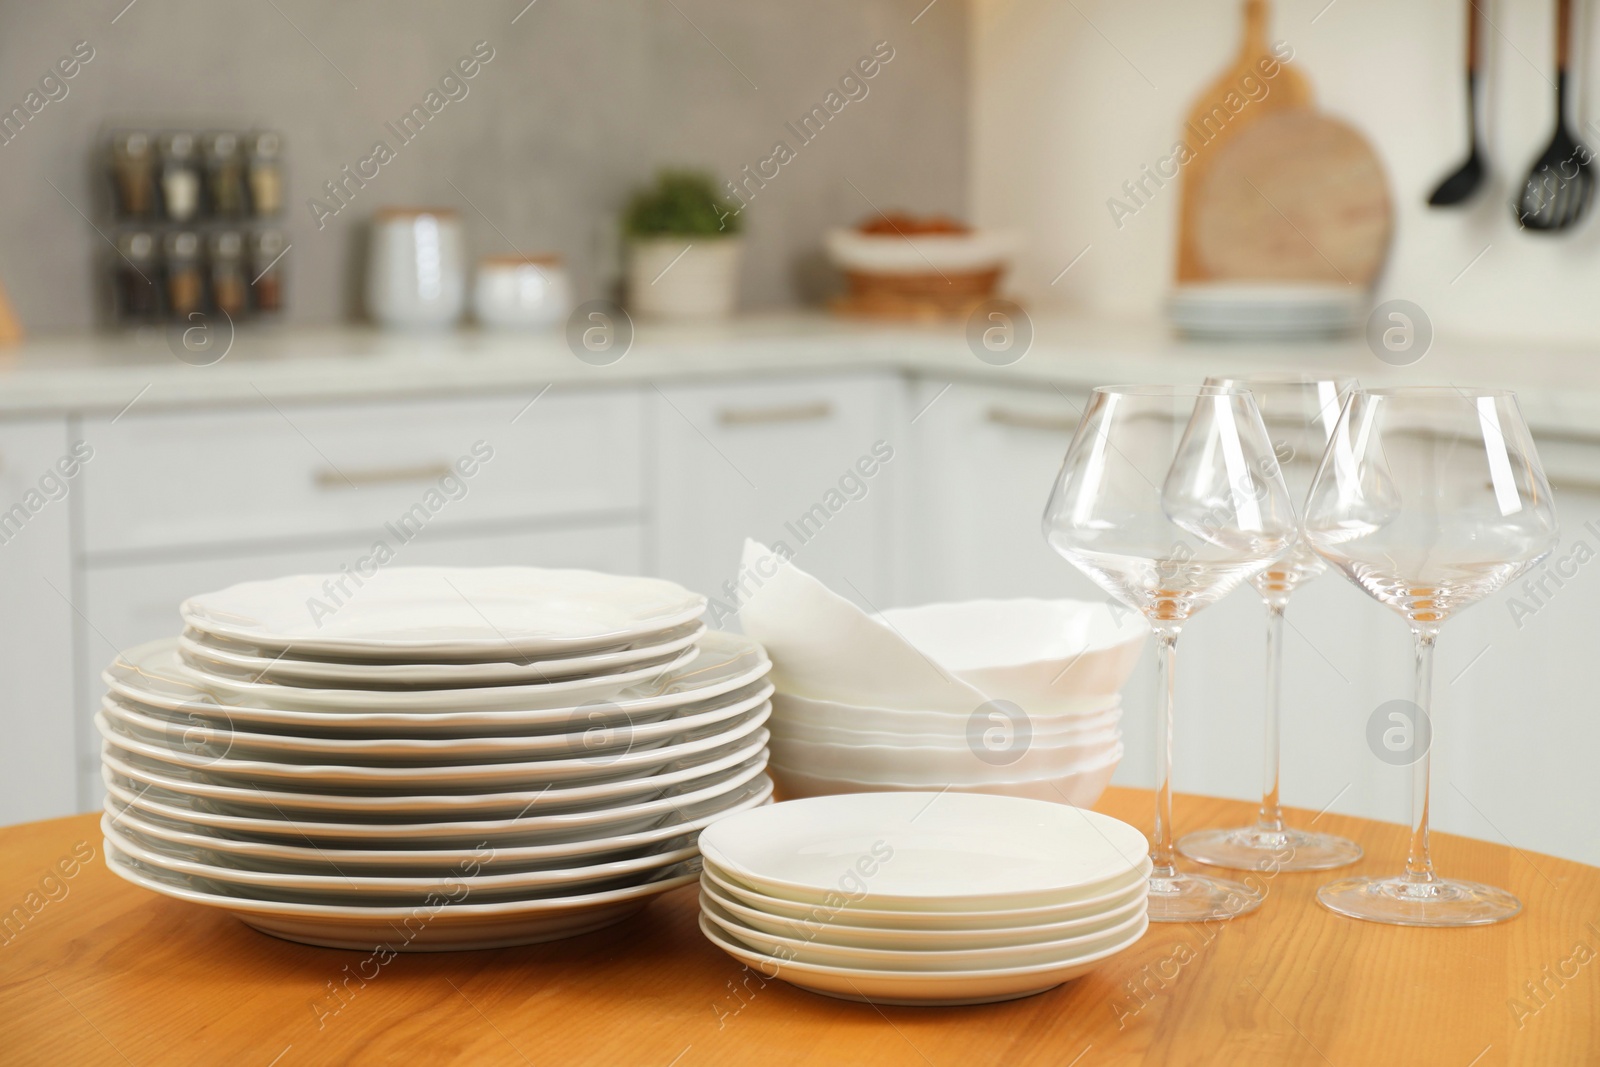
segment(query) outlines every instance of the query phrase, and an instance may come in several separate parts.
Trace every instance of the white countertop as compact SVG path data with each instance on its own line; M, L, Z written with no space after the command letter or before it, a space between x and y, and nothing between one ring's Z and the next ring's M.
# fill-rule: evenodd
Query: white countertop
M1313 345L1203 344L1178 340L1161 323L1127 324L1060 317L1035 319L1035 340L1023 360L1008 366L991 366L975 357L958 326L882 325L814 315L760 316L707 325L642 325L626 357L609 366L591 366L572 355L562 333L522 334L466 330L433 334L390 333L361 327L241 330L225 358L210 366L193 366L174 357L163 331L41 338L0 354L0 416L124 410L136 397L138 410L286 401L324 401L536 389L548 384L597 386L867 369L912 371L940 379L1083 387L1119 381L1194 381L1207 374L1319 368L1376 383L1499 386L1517 389L1530 422L1545 432L1600 438L1600 350L1440 337L1417 365L1396 369L1377 359L1360 339Z

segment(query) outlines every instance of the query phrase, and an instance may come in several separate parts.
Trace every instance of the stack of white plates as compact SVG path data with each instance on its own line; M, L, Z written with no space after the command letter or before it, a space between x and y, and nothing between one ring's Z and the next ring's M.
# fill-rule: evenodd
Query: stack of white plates
M985 1003L1035 994L1082 975L1138 941L1147 928L1147 843L1140 831L1105 815L1026 799L947 792L842 795L779 803L722 820L702 834L701 929L717 946L761 973L828 996L898 1005Z
M1369 293L1362 287L1343 285L1247 283L1209 283L1176 286L1168 300L1168 313L1174 325L1184 334L1201 339L1288 340L1314 340L1344 335L1360 330L1369 308Z
M103 825L110 864L122 877L160 893L229 910L257 929L293 940L344 948L423 950L505 946L569 936L621 921L655 895L695 879L699 831L723 816L765 804L773 788L765 773L770 664L760 646L743 637L707 632L698 619L706 601L669 582L575 571L418 568L383 571L340 597L332 614L312 610L342 576L301 576L237 586L185 602L183 635L126 652L103 675L110 689L99 716L107 797Z

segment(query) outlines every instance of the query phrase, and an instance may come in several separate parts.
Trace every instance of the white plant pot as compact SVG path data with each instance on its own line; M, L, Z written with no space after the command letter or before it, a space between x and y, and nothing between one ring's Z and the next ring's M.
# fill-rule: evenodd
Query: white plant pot
M730 317L735 307L738 271L742 244L739 239L726 237L673 237L632 240L629 250L628 284L630 309L639 316L672 319L716 319Z

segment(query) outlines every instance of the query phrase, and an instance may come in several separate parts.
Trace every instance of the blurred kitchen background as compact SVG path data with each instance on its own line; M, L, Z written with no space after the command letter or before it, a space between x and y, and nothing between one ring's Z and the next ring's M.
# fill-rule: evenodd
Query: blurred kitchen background
M1357 315L1302 339L1191 339L1165 322L1177 266L1181 178L1124 191L1167 156L1204 89L1241 58L1242 0L831 0L794 4L691 0L386 2L140 0L42 5L8 1L0 9L0 265L16 342L0 353L0 709L0 822L97 806L99 671L120 648L170 634L182 597L240 580L348 565L481 439L497 458L398 555L400 562L525 563L665 574L734 606L743 537L788 543L804 567L870 609L959 597L1101 595L1043 544L1037 520L1087 389L1108 382L1321 367L1375 382L1467 382L1518 387L1559 495L1565 568L1537 594L1514 588L1465 614L1440 645L1445 716L1434 789L1435 827L1600 863L1593 762L1600 731L1582 640L1593 632L1600 522L1600 234L1590 213L1559 234L1529 233L1510 207L1554 129L1554 2L1482 2L1480 124L1488 172L1475 197L1449 210L1427 207L1429 192L1467 156L1465 0L1283 0L1260 6L1273 50L1309 87L1311 106L1353 132L1380 231L1372 279L1348 279ZM1291 611L1284 779L1287 803L1404 821L1408 776L1370 751L1367 726L1384 701L1409 696L1409 652L1401 623L1335 575L1300 593ZM1241 591L1186 632L1177 788L1243 797L1260 795L1261 607ZM171 132L192 130L201 168L216 130L237 131L236 167L271 133L282 211L211 218L210 190L193 221L119 215L112 157L132 129L158 186ZM1600 145L1590 69L1600 26L1588 2L1575 5L1573 129ZM219 322L216 232L240 231L249 314ZM1403 299L1432 341L1397 354L1369 341L1368 309ZM1134 683L1119 783L1152 784L1146 682ZM696 181L748 201L723 229L679 224ZM138 231L161 306L130 312L116 288ZM193 268L207 347L192 351L173 272ZM1010 341L996 349L982 340L992 297L1004 297ZM871 478L841 481L881 441L893 454ZM261 308L260 268L282 285L281 309ZM719 275L712 250L737 229L740 246ZM392 130L420 105L428 114L411 140ZM168 257L167 237L188 228L199 244ZM351 181L381 139L394 153ZM586 348L593 324L626 340Z

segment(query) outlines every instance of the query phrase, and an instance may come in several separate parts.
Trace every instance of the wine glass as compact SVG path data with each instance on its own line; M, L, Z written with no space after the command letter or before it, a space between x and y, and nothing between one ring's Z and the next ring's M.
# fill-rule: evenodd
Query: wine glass
M1415 751L1423 734L1437 739L1437 723L1430 719L1434 646L1442 623L1467 606L1495 592L1549 553L1557 543L1558 529L1549 486L1513 392L1440 388L1355 389L1348 397L1306 502L1302 531L1316 551L1369 594L1402 615L1413 633L1415 649L1415 713L1430 729L1412 729L1412 829L1405 873L1391 878L1348 878L1321 887L1317 899L1330 910L1358 918L1399 925L1458 926L1499 922L1515 916L1522 906L1515 896L1498 888L1437 877L1428 851L1429 751Z
M1181 629L1193 614L1233 590L1290 548L1296 521L1270 440L1250 393L1218 387L1119 386L1096 388L1065 457L1042 521L1049 544L1111 595L1146 616L1157 638L1157 782L1149 903L1150 920L1180 922L1230 918L1256 909L1263 899L1258 892L1235 881L1177 872L1172 837L1171 750L1176 643Z
M1363 854L1359 845L1339 836L1287 828L1280 804L1280 736L1285 612L1291 593L1324 571L1327 564L1298 536L1286 555L1250 579L1267 607L1266 717L1263 797L1255 825L1186 834L1176 845L1182 854L1195 861L1237 869L1296 871L1332 869L1353 863ZM1342 396L1356 385L1353 381L1314 376L1207 378L1207 385L1251 391L1276 452L1283 477L1294 502L1304 501L1341 409Z

